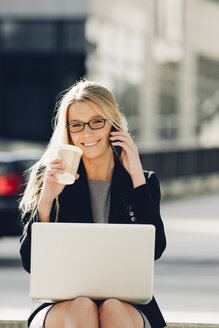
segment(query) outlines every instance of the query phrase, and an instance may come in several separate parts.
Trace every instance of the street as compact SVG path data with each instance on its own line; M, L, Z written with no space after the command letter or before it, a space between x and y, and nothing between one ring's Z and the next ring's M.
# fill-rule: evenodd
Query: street
M211 317L217 317L218 323L219 295L219 256L218 252L219 248L219 225L218 202L218 195L204 195L190 199L168 201L162 202L161 211L166 231L167 241L167 248L162 257L155 264L154 294L157 302L166 319L175 315L195 315L205 320L206 316ZM0 307L1 311L6 312L10 309L16 309L28 315L31 306L31 302L28 295L29 291L29 274L24 271L21 264L19 253L19 238L2 238L0 241L0 289L1 293L0 302Z

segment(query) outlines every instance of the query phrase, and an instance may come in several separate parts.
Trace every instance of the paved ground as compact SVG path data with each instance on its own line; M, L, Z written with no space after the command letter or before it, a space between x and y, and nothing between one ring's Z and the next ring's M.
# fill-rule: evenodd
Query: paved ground
M166 201L161 201L161 213L164 218L187 218L185 219L196 218L200 219L202 218L207 219L212 218L219 219L219 209L218 205L219 199L219 194L213 193L209 193L208 195L204 194L198 196L186 197L181 199L177 199Z
M161 210L166 231L167 236L168 246L162 258L155 263L154 295L167 321L182 318L182 321L191 321L198 318L199 322L209 320L219 323L219 251L219 223L218 200L219 195L213 194L181 200L170 201L162 203ZM1 293L0 300L0 314L7 314L9 309L14 309L13 313L17 312L18 315L23 313L28 314L31 304L28 294L29 292L29 276L22 268L18 252L19 246L19 242L18 238L6 238L0 240L0 289Z

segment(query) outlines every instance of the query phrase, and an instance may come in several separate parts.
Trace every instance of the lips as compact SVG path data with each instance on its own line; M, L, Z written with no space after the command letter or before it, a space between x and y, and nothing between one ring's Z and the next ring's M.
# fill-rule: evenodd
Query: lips
M97 145L100 140L98 140L93 142L87 143L82 143L83 146L87 147L91 147Z

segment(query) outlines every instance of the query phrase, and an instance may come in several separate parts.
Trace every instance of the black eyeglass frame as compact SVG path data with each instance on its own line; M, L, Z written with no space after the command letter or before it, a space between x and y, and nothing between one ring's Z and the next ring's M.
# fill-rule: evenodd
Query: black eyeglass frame
M88 125L91 130L96 130L101 129L105 126L105 122L108 120L104 118L99 118L100 119L99 120L103 120L104 124L101 128L93 128L90 126L90 122L97 120L98 120L98 118L97 119L93 119L87 122L73 122L76 123L82 123L83 125L83 129L79 131L76 131L74 132L70 130L70 125L72 124L68 124L64 127L68 127L67 128L70 133L77 133L81 132L85 129L85 125Z

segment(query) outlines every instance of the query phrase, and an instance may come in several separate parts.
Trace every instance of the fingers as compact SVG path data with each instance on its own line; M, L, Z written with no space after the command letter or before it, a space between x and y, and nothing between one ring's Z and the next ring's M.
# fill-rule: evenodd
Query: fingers
M53 181L58 182L58 178L57 180L56 176L52 176L52 177L45 176L45 181Z
M64 173L64 168L65 168L63 164L62 163L62 159L60 158L55 158L55 159L49 162L49 165L47 170L45 174L45 179L48 181L57 181L56 176L56 174L60 174Z
M56 181L57 183L58 179L56 177L57 174L63 174L65 169L64 163L63 165L62 163L62 159L57 157L49 162L49 165L47 170L44 176L45 180L48 181ZM75 180L77 180L80 176L79 174L76 174Z
M57 166L59 167L51 168L53 167L48 168L46 175L49 177L51 176L55 176L57 174L63 174L64 172L64 166Z
M130 136L127 133L121 132L120 133L115 135L116 136L111 136L110 139L111 140L113 145L116 146L120 146L127 150L130 149L136 150L137 147Z
M124 136L131 140L132 140L131 136L126 132L122 131L112 131L111 134L113 136Z
M135 143L126 136L118 135L120 136L112 136L111 135L110 140L114 141L118 141L117 140L122 142L126 142L126 143L131 145Z
M65 168L64 164L60 163L61 164L53 164L49 166L51 170L52 169L64 169Z
M64 169L48 169L46 173L46 177L50 177L55 176L58 174L63 174L64 173Z
M115 131L116 132L111 132L111 134L110 138L112 141L115 140L120 140L124 142L126 142L131 145L135 145L134 141L133 140L129 134L127 132Z
M62 159L60 157L56 157L56 158L50 161L49 164L50 165L62 163Z
M119 146L123 148L127 153L130 149L125 143L121 142L113 142L112 145L115 146Z

